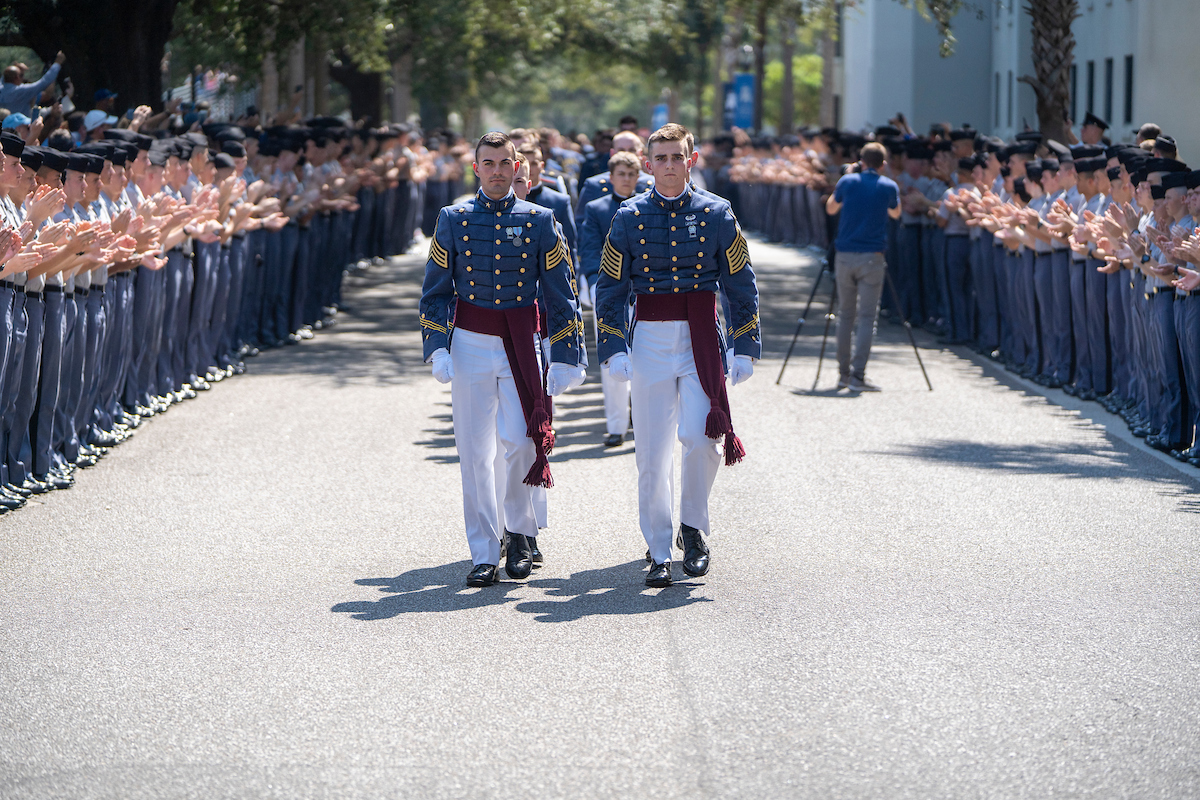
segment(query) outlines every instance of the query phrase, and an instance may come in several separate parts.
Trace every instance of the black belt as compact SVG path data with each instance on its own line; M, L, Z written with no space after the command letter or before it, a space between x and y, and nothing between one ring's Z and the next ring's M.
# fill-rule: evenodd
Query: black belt
M965 238L970 235L967 233L963 233L959 234L945 234L945 238Z
M49 292L64 293L64 287L57 285L48 285L44 288L44 292Z
M90 291L95 291L104 292L105 284L90 284Z
M36 300L41 300L43 297L43 293L39 291L26 291L25 293L27 298L32 298Z
M0 288L16 290L17 286L14 282L6 280L2 280L0 283Z
M89 289L77 288L74 291L74 295L86 297L89 293Z
M1145 298L1148 299L1154 296L1169 290L1174 291L1173 287L1149 287L1145 289L1144 294Z

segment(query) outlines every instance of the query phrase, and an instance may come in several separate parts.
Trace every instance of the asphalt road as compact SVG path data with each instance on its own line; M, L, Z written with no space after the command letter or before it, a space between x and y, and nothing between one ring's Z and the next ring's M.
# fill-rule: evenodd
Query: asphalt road
M1183 797L1200 795L1200 478L1143 448L1101 412L1054 393L1052 399L969 353L945 351L921 336L934 392L928 392L901 329L885 326L868 374L886 389L878 395L837 396L828 359L817 394L810 393L821 329L815 312L781 386L773 381L816 266L809 255L753 242L768 349L752 380L731 391L734 419L749 457L718 475L713 501L712 573L662 590L645 589L632 445L605 451L597 375L560 402L546 563L530 580L471 590L448 394L421 363L416 308L422 258L407 257L348 281L344 322L314 340L252 359L248 372L153 420L67 491L48 494L0 523L0 798L344 798Z

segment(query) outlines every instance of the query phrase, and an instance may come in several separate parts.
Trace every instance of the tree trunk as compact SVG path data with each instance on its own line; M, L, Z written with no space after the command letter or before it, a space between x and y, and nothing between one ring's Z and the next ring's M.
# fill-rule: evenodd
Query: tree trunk
M329 75L346 89L350 98L350 113L354 120L366 120L369 127L377 126L382 120L382 75L378 73L366 73L359 70L350 59L349 55L343 51L340 58L341 66L329 65Z
M413 103L412 90L412 52L409 48L392 63L392 81L391 122L400 123L406 122L411 112Z
M763 100L764 94L763 85L765 77L765 52L767 36L767 0L759 0L756 15L754 50L754 74L755 78L753 126L756 133L761 133L763 128Z
M75 96L81 105L88 105L96 88L107 88L117 92L116 112L144 103L159 111L162 107L162 66L166 43L171 36L173 16L177 0L17 0L6 5L20 26L23 38L45 63L51 63L60 48L68 57L63 72L70 76L76 89Z
M822 84L820 98L819 123L821 127L830 127L835 125L836 119L835 109L834 64L835 59L834 32L827 26L822 35L820 46L820 51L822 58Z
M712 79L713 93L713 134L718 134L726 129L724 113L724 104L725 100L724 87L723 66L727 57L728 47L728 36L723 36L718 45L714 59Z
M705 118L703 106L703 98L705 82L702 76L707 66L708 56L708 47L701 47L698 53L698 58L700 65L700 69L694 83L696 108L696 115L694 135L697 140L702 140L704 136L704 130Z
M668 107L668 122L679 122L679 112L678 110L680 97L680 93L677 87L671 86L666 92L666 103Z
M260 116L264 124L277 113L279 102L279 75L274 52L269 52L264 55L258 100Z
M314 83L313 100L313 114L319 116L329 115L329 95L330 69L326 37L319 33L313 36L312 48L313 78Z
M1046 138L1065 142L1066 120L1069 105L1069 77L1075 43L1071 28L1073 21L1080 16L1078 0L1030 0L1026 10L1031 17L1032 37L1032 56L1035 76L1020 76L1019 81L1029 84L1035 91L1040 130Z
M781 20L782 41L781 46L781 56L783 69L779 126L778 135L789 135L793 133L795 128L794 121L795 111L793 59L794 51L795 21L790 15Z

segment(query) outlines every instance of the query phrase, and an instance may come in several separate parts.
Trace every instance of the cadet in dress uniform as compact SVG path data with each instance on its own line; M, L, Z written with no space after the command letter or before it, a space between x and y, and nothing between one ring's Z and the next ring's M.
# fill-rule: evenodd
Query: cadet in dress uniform
M588 178L581 186L575 212L576 226L582 226L584 211L588 203L612 192L611 177L607 171ZM610 156L620 152L631 152L638 158L640 164L644 157L642 140L633 131L624 131L613 137ZM650 188L653 183L653 177L645 173L640 173L635 192L639 194Z
M612 191L588 203L585 209L580 237L579 259L585 287L590 287L590 302L594 306L596 289L605 239L611 227L612 220L620 206L635 193L641 165L637 156L628 152L617 152L610 158L607 165ZM616 447L622 444L629 425L630 386L628 382L616 380L605 370L601 370L601 380L604 402L607 435L605 447ZM600 333L596 315L593 315L598 342Z
M602 253L596 303L599 357L615 378L631 381L632 413L638 440L639 516L651 563L646 585L665 586L671 584L673 451L676 435L683 445L681 524L677 544L684 552L684 572L694 577L708 573L710 552L704 536L710 533L708 497L721 458L716 439L724 438L725 464L736 463L745 453L734 434L725 387L723 361L725 342L716 317L716 292L722 289L729 299L730 317L727 321L734 355L729 366L733 385L749 377L761 350L757 291L745 240L728 203L715 197L697 195L690 187L690 171L698 159L691 133L672 122L650 136L648 168L655 179L655 190L628 200L616 213ZM626 316L631 294L636 300L635 324L629 326Z
M532 487L553 485L546 453L553 445L548 399L583 381L582 325L572 286L571 256L551 214L542 208L517 199L511 190L516 152L507 134L492 132L479 139L474 167L482 188L472 200L441 209L431 243L420 309L425 358L439 382L451 384L453 420L463 486L464 518L473 564L467 585L486 586L496 582L502 534L509 533L505 570L512 578L526 578L533 567L528 538L537 534ZM552 353L545 390L537 355L538 314L535 300L539 287L545 301ZM497 436L504 446L507 469L503 508L504 530L499 527L494 465Z

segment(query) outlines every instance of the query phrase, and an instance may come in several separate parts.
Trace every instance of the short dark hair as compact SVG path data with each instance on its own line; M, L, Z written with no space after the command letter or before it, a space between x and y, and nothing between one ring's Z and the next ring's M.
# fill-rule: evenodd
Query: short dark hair
M866 167L873 169L878 169L882 167L886 159L886 150L883 145L877 142L871 142L864 145L860 153L860 159Z
M694 150L694 138L687 128L677 123L667 123L651 135L646 145L646 154L650 153L654 144L661 141L684 141L689 156Z
M475 160L478 161L478 157L479 149L484 146L495 148L501 148L512 145L512 141L508 135L503 132L497 131L493 131L483 135L478 141L475 150Z

